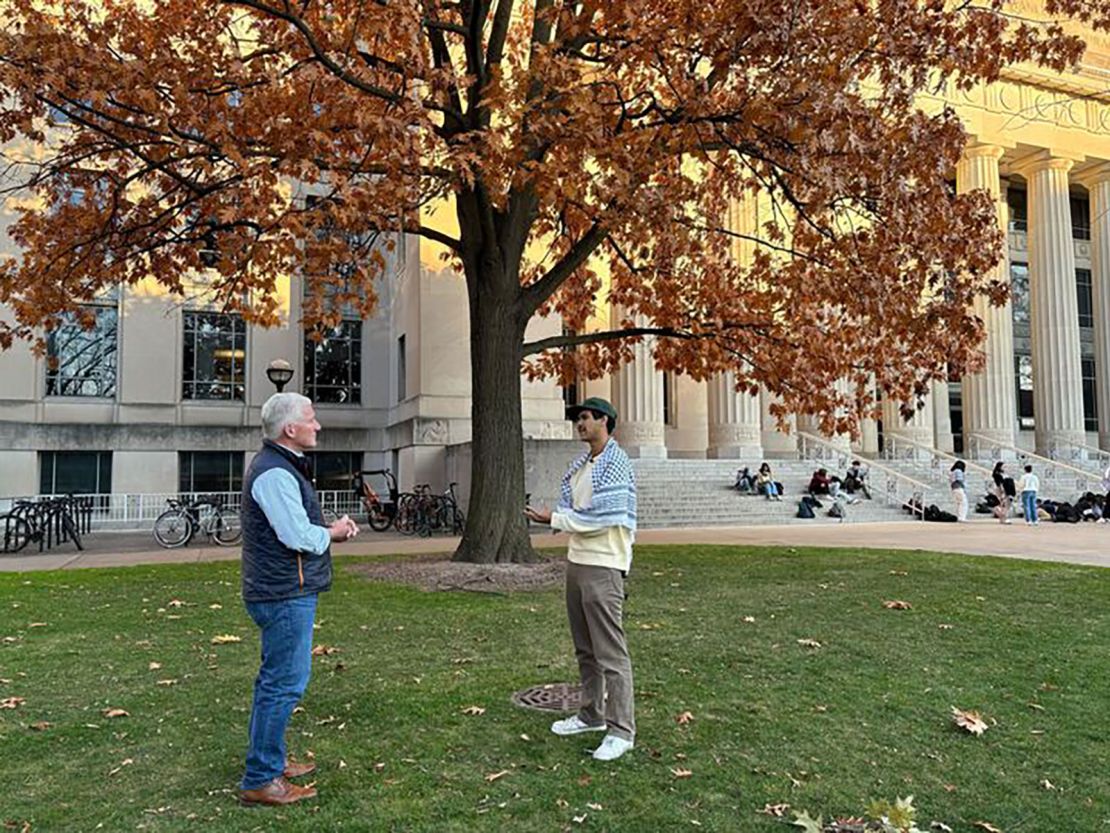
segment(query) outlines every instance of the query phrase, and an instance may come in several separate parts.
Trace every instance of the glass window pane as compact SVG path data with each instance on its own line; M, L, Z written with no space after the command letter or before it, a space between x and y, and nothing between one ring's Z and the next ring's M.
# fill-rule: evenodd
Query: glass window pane
M1012 298L1012 320L1016 323L1026 323L1030 321L1029 314L1029 274L1028 263L1012 262L1010 266Z
M1092 272L1087 269L1076 269L1076 278L1078 309L1079 327L1093 327L1093 311Z
M1098 419L1095 374L1095 363L1093 359L1083 358L1081 362L1082 376L1082 389L1084 413L1085 430L1091 432L1098 431Z
M325 335L321 341L314 340L311 333L305 333L304 352L304 362L306 377L306 395L319 403L356 404L361 401L361 321L343 321L339 327L314 331Z
M186 312L184 317L183 394L184 399L219 400L245 399L245 386L246 331L241 316L202 312Z
M180 491L185 492L213 493L234 492L242 489L243 456L242 452L179 452L179 477Z
M40 494L106 494L111 492L111 451L82 451L80 452L40 452Z
M321 491L330 490L346 491L350 490L354 473L361 469L361 454L357 452L336 452L322 451L308 453L316 488Z
M1009 224L1010 230L1023 232L1027 231L1027 202L1025 190L1011 187L1006 190L1009 209Z
M47 396L83 396L109 398L115 396L117 360L117 326L118 314L115 307L89 305L82 308L82 315L67 316L58 327L47 335L47 350L48 360L46 382ZM92 329L86 329L85 321L92 321Z

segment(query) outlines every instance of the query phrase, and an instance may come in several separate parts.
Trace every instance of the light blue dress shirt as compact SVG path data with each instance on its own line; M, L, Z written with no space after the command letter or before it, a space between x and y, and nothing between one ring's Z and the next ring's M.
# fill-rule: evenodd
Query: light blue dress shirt
M328 528L312 524L303 505L299 483L292 473L280 468L273 468L256 477L251 489L251 496L263 511L280 541L289 548L298 552L321 555L329 548L331 538Z

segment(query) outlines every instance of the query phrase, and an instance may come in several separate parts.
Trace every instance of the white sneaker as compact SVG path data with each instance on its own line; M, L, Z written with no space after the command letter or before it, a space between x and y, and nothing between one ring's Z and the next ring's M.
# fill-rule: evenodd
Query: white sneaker
M615 760L634 747L634 743L630 741L608 733L598 748L592 753L592 757L596 760L603 761L610 761Z
M587 724L580 719L577 714L573 716L553 722L551 726L551 731L555 734L561 736L569 736L587 732L595 732L607 730L606 724L603 723L595 726Z

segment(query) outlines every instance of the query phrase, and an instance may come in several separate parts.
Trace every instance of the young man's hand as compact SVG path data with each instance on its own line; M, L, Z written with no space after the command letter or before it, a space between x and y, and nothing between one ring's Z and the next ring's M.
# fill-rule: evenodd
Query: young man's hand
M339 542L348 540L354 538L358 533L359 529L357 523L351 519L348 515L344 515L328 527L329 533L332 542Z
M538 523L549 524L551 520L551 510L544 508L537 509L527 505L524 510L525 515L530 521Z

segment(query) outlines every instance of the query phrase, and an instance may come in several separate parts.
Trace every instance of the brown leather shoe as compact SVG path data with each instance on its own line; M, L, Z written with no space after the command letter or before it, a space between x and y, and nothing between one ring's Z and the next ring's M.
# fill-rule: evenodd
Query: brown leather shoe
M247 805L287 805L299 801L317 797L317 790L313 787L303 787L295 785L286 780L284 776L279 776L269 783L260 788L251 790L240 790L239 795L240 802Z
M289 779L303 777L316 771L316 764L309 762L296 762L291 760L287 760L283 774L284 778Z

